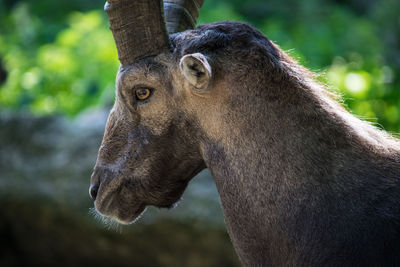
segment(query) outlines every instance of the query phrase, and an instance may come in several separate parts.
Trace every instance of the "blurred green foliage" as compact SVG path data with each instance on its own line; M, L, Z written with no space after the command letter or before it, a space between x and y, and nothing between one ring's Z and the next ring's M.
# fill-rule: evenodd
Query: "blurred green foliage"
M100 10L90 11L84 13L73 11L69 12L59 23L66 21L65 27L54 27L53 40L48 43L45 31L48 24L35 15L32 7L28 3L20 2L14 6L8 16L2 18L9 24L0 37L0 52L8 76L0 91L0 104L10 107L28 109L36 113L50 113L57 112L74 115L88 106L97 105L103 105L112 99L115 75L118 67L115 48L105 18Z
M321 75L320 80L343 96L345 104L361 117L384 126L384 128L393 131L400 131L400 74L400 0L367 0L306 0L302 1L288 0L251 0L247 1L235 0L206 0L199 19L200 24L228 19L250 22L302 64ZM3 109L24 109L40 114L58 113L74 115L89 107L109 105L113 100L115 75L118 67L116 51L106 17L102 9L104 0L38 1L30 0L24 1L0 0L0 64L7 74L7 78L0 85L0 104Z

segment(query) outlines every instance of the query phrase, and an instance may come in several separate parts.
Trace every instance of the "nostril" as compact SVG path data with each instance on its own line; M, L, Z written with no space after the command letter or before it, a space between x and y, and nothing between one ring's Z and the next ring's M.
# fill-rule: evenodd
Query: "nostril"
M99 187L99 185L98 184L95 184L91 185L89 189L89 193L92 199L94 200L96 199Z

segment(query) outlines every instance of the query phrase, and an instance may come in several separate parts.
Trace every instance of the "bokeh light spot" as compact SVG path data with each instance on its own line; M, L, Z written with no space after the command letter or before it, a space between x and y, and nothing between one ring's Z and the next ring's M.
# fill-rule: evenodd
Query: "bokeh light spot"
M368 89L368 83L364 77L360 74L356 73L350 73L346 75L345 81L345 85L346 89L352 93L356 93L355 94L363 92L367 89Z

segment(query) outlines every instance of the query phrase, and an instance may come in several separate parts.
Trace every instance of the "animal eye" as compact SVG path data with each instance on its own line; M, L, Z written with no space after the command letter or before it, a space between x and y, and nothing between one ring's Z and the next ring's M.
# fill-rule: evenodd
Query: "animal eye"
M147 88L138 88L140 89L136 89L135 92L136 99L140 101L147 99L150 95L151 94L151 90Z

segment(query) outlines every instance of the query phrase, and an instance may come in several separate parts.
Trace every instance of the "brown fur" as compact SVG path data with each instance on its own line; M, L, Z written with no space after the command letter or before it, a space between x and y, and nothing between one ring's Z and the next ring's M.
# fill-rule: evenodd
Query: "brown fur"
M170 36L173 52L139 61L127 68L121 69L117 78L117 99L109 118L91 184L101 184L95 204L100 213L126 223L133 221L143 210L146 205L168 207L178 200L190 179L203 168L209 167L219 190L228 231L237 252L244 266L400 266L400 238L399 233L400 211L400 143L385 133L351 115L330 97L326 90L314 81L310 73L295 62L254 28L245 24L233 22L221 22L202 26L197 29ZM182 56L199 52L206 57L212 69L212 74L206 89L196 90L178 68ZM134 102L133 90L137 85L154 88L153 95L144 103ZM203 75L201 67L197 75Z

